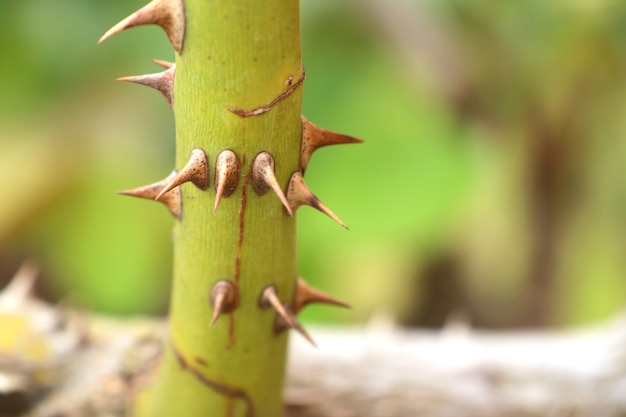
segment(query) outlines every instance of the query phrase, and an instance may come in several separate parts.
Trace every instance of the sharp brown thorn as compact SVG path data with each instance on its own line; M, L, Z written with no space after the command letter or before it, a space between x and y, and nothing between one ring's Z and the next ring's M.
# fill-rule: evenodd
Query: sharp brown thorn
M175 65L175 63L163 60L155 59L151 60L156 64L166 69L168 69Z
M259 306L264 309L266 308L273 307L276 311L287 323L290 327L295 328L296 324L295 318L290 314L287 311L283 305L278 297L276 287L271 285L264 289L259 300Z
M303 178L302 173L297 171L291 177L288 188L287 197L288 202L293 212L295 212L301 205L308 205L320 211L338 223L347 230L349 229L335 214L316 197L306 185Z
M313 339L304 328L303 328L299 322L296 322L296 327L293 327L296 331L300 333L305 339L315 347L317 347L317 345Z
M264 289L259 300L259 306L264 309L266 308L273 307L277 313L275 324L276 331L284 330L286 326L297 331L308 341L314 346L317 347L317 346L313 339L306 331L297 320L290 307L286 305L283 305L278 297L276 287L271 285Z
M205 152L201 149L197 148L192 150L190 157L187 163L173 179L162 188L154 200L159 200L166 193L172 189L186 182L191 182L199 188L203 190L208 189L209 183L208 162Z
M349 308L351 307L344 302L332 297L317 289L311 286L302 278L298 276L296 283L296 288L293 303L293 310L294 314L298 314L304 307L310 303L321 303L330 304L342 307Z
M291 325L285 320L283 316L277 315L275 320L274 327L276 332L278 333L289 328L293 329L300 333L306 340L314 346L318 347L313 339L304 328L297 320L290 306L286 304L285 309L288 316L291 317L295 325Z
M237 304L236 290L234 285L230 282L225 280L220 280L213 285L210 295L210 306L214 309L210 325L212 327L222 314L229 313L233 311Z
M293 212L287 199L281 188L275 175L275 166L273 157L267 152L260 152L255 158L252 165L252 180L253 188L258 195L263 195L271 188L278 197L290 216L293 216Z
M227 149L219 153L216 160L215 175L215 179L216 197L214 205L214 213L217 209L222 197L229 197L236 189L240 176L240 163L236 154L231 150Z
M176 177L176 171L174 170L167 178L155 183L129 190L119 191L118 194L153 200L154 201L159 194L160 191ZM181 213L181 196L179 187L176 187L165 193L157 200L165 205L176 219L180 219Z
M101 43L113 35L130 28L142 25L155 24L160 26L165 32L170 42L176 51L180 54L182 50L183 46L185 31L185 16L183 0L154 0L149 3L134 13L125 18L110 29L99 39L98 43Z
M175 64L172 64L172 66L163 72L136 76L121 77L116 80L121 81L130 82L147 86L155 89L161 92L166 99L171 108L173 107L173 90L175 71Z
M330 145L356 143L362 143L363 140L347 135L342 134L324 129L310 122L304 115L301 116L302 124L301 155L300 167L301 165L301 172L304 174L312 155L318 148Z

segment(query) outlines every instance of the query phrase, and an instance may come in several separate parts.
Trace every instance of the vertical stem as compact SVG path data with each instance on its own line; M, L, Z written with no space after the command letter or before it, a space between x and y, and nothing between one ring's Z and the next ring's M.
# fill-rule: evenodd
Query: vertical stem
M301 126L300 120L302 87L290 88L302 75L298 0L185 0L186 31L182 53L177 57L174 93L177 145L176 167L180 171L194 148L202 148L208 156L211 187L204 192L188 182L182 185L182 216L175 229L174 279L169 318L170 337L154 383L138 402L138 414L148 416L246 416L269 417L282 415L282 391L287 335L274 333L275 311L259 309L258 301L262 290L269 285L275 285L282 302L292 299L296 275L295 221L285 213L280 201L271 191L259 197L252 188L250 166L258 152L267 151L274 157L276 177L284 191L291 174L299 169ZM235 193L221 200L217 211L213 212L215 197L215 160L219 152L226 149L234 150L241 162L241 177ZM238 307L230 314L221 315L213 327L209 327L213 311L209 303L211 288L219 280L230 280L238 289ZM288 94L266 112L252 117L241 117L230 110L247 110L265 106L288 90Z

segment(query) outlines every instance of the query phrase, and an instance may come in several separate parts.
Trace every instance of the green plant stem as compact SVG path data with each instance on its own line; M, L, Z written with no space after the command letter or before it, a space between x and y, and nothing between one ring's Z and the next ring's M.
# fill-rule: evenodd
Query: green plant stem
M264 114L251 117L238 116L228 109L252 109L269 104L302 76L298 0L185 0L187 26L183 50L176 60L174 107L176 121L177 169L184 167L193 148L202 148L208 155L212 186L205 192L188 183L182 185L182 215L174 230L174 277L169 318L171 339L166 344L166 352L157 372L156 380L138 403L138 414L152 417L167 416L246 416L269 417L282 415L282 392L288 332L274 333L275 312L271 309L260 309L258 302L262 289L274 284L283 303L292 298L296 275L295 220L286 214L279 200L272 191L260 197L254 192L250 179L250 165L258 152L267 151L274 157L276 177L285 191L291 174L299 168L302 86L298 87ZM213 184L216 155L224 149L234 150L242 162L241 177L235 194L222 200L217 211L212 212L216 194ZM209 327L213 310L208 301L213 284L224 279L234 282L238 288L238 306L232 314L222 315L213 327Z

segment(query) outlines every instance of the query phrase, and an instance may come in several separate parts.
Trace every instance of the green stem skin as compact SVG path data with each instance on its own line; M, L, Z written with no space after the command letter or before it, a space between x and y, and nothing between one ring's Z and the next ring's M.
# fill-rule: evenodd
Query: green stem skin
M191 183L182 184L182 215L174 230L174 278L169 317L170 336L153 384L138 400L136 414L151 417L180 416L269 417L282 415L282 394L288 332L274 333L275 310L259 308L258 300L264 287L275 285L282 303L292 299L296 275L295 220L285 212L279 200L271 190L259 197L252 188L250 167L255 155L264 150L274 156L276 177L285 191L291 174L299 169L301 130L302 85L264 114L245 118L233 114L229 109L254 109L268 104L288 88L289 80L295 83L302 76L299 3L295 0L185 0L186 31L182 53L177 57L174 94L177 146L176 168L180 170L186 163L193 148L202 148L208 156L211 187L203 192ZM215 157L224 149L232 149L243 163L236 193L223 199L215 213ZM233 313L222 315L213 327L209 327L213 310L208 301L212 285L223 279L238 283L239 303Z

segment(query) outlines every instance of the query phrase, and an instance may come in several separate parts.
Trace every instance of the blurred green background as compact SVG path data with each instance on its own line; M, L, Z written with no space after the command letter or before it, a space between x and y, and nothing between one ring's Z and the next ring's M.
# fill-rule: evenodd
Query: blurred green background
M391 315L406 325L439 326L452 314L462 314L477 326L498 327L577 324L599 320L622 310L626 295L626 3L619 0L302 0L303 61L307 71L303 112L315 124L363 138L365 145L336 147L317 151L307 171L307 184L352 228L349 233L308 207L298 212L300 272L309 282L354 305L348 312L312 306L304 314L304 319L363 322L378 314ZM171 266L171 218L161 205L118 196L114 192L157 181L170 172L174 158L174 119L164 99L154 90L113 81L116 77L160 71L151 58L173 60L173 51L158 27L135 28L96 47L96 40L112 25L144 4L136 1L50 0L0 0L0 175L0 281L7 281L23 259L35 259L42 267L39 292L50 300L68 300L95 311L118 314L165 313Z

